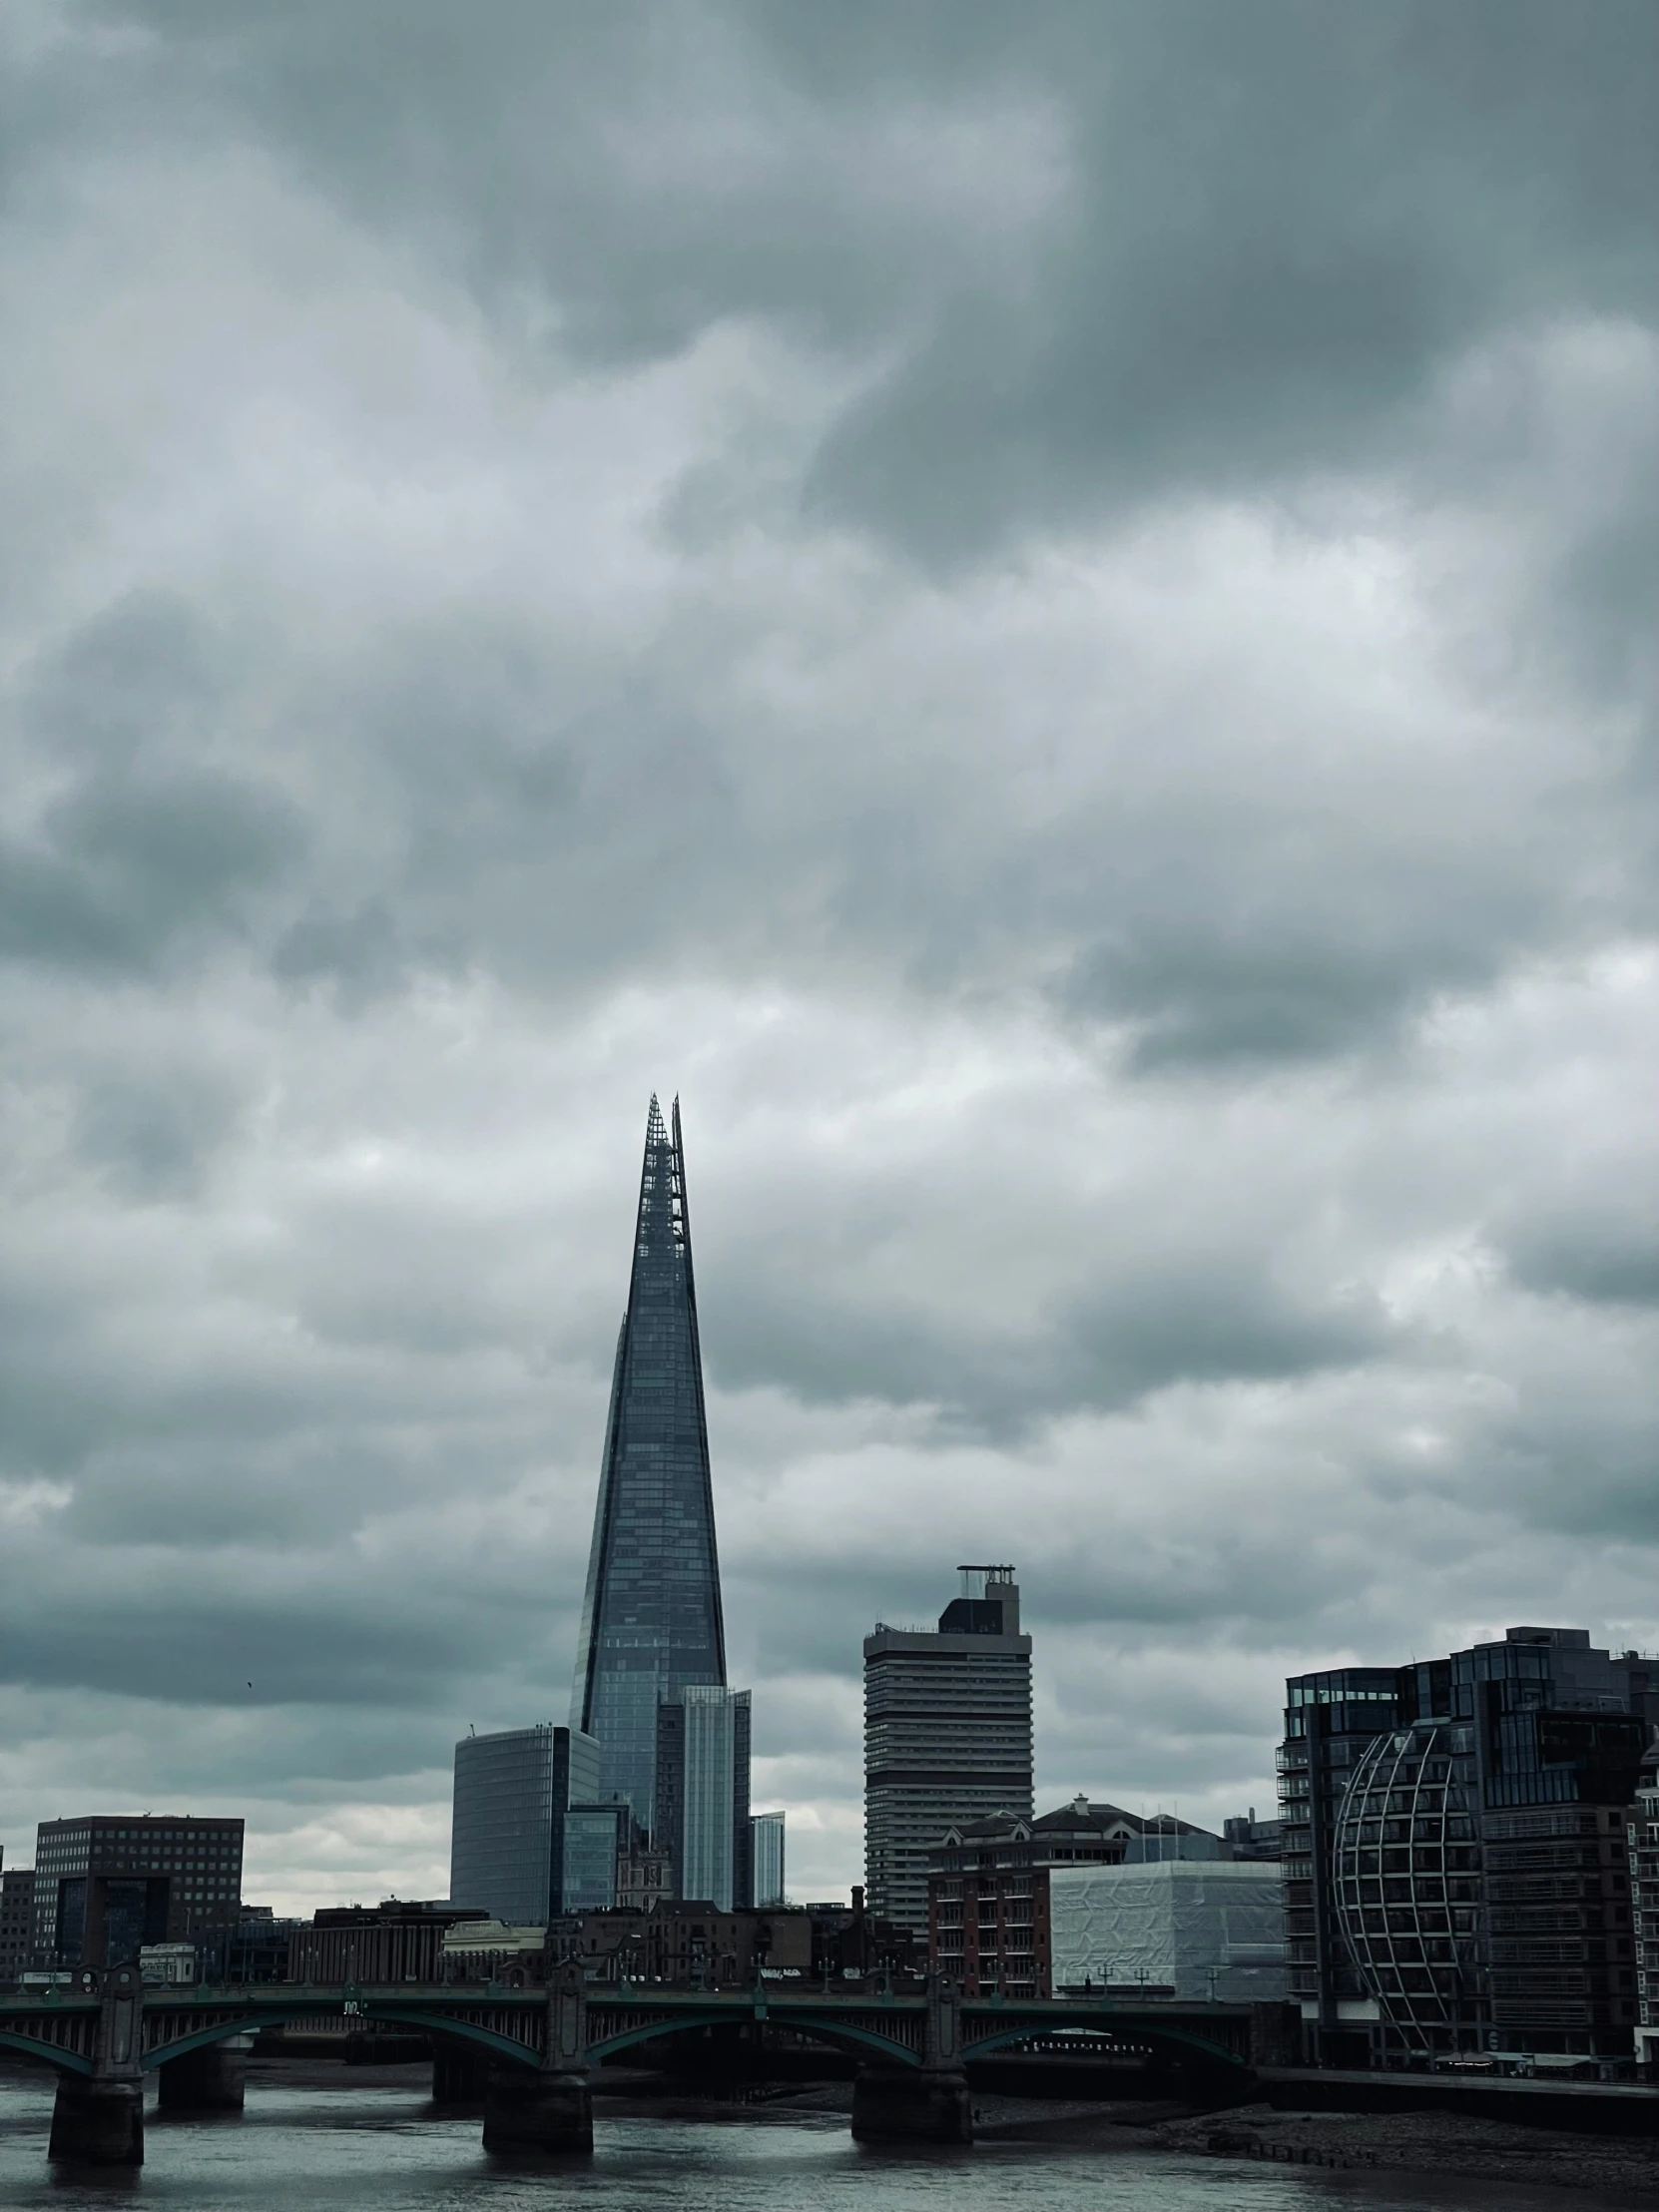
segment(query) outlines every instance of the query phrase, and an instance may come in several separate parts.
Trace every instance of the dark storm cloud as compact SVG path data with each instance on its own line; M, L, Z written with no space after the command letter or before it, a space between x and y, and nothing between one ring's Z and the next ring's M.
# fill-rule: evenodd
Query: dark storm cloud
M1440 364L1491 325L1569 311L1651 310L1657 270L1644 209L1659 195L1659 163L1648 124L1659 73L1659 24L1639 3L1582 14L1547 5L1386 6L1362 11L1231 5L1220 3L1038 13L1067 66L1082 184L1071 218L1045 258L1034 300L1016 317L992 291L951 298L930 341L833 438L819 468L822 495L946 556L1016 526L1177 483L1209 489L1353 463L1357 448L1398 436Z
M1369 1296L1307 1300L1223 1255L1192 1253L1184 1266L1149 1267L1143 1254L1125 1279L1097 1281L1041 1311L1011 1316L922 1308L902 1297L889 1306L867 1287L856 1297L869 1260L861 1251L844 1270L845 1291L837 1298L799 1239L782 1267L752 1252L731 1270L741 1288L715 1300L720 1333L711 1337L711 1372L726 1388L744 1388L783 1380L810 1404L875 1399L937 1410L943 1436L976 1431L1006 1439L1080 1409L1116 1410L1176 1382L1292 1378L1374 1359L1389 1346L1392 1333Z
M100 777L45 810L37 844L15 839L0 851L0 955L102 969L142 971L200 931L215 937L242 921L247 893L271 882L293 856L299 840L293 816L280 797L240 779L198 774L156 778Z
M1440 365L1491 326L1570 311L1646 313L1656 298L1650 209L1659 193L1651 120L1659 73L1659 27L1642 0L1605 0L1591 15L1533 0L1419 1L1357 11L1190 0L1165 5L905 8L673 7L566 15L508 6L478 27L434 5L233 13L183 0L143 15L324 176L388 221L464 228L467 257L502 291L528 279L545 288L578 345L605 358L678 350L724 315L783 316L848 345L909 324L917 341L829 442L816 477L819 497L946 558L983 545L1001 531L1177 484L1225 485L1352 463L1359 443L1394 436ZM940 222L937 159L878 200L831 149L858 149L872 109L905 112L913 132L978 114L993 126L961 150L989 185L966 225ZM1021 200L1019 103L1060 120L1065 187L1019 252L1001 228Z
M189 609L168 594L137 594L118 601L26 667L13 692L20 733L59 786L0 842L0 955L116 973L145 973L176 951L247 928L252 896L276 882L302 856L303 818L274 782L228 771L213 764L232 687L213 667L209 639Z

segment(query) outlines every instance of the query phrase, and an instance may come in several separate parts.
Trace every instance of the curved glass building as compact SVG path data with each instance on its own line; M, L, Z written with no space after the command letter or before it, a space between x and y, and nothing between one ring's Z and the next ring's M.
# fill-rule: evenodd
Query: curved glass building
M1340 1935L1363 1984L1379 2003L1383 2051L1426 2052L1478 2047L1484 2011L1479 1917L1480 1855L1474 1811L1452 1767L1450 1729L1433 1722L1378 1735L1364 1748L1338 1807L1333 1838L1334 1891Z

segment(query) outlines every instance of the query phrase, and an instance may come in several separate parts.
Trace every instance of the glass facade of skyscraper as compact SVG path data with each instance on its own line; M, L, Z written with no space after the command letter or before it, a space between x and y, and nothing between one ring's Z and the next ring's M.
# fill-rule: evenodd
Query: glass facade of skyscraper
M691 1684L659 1709L655 1833L659 1846L670 1855L672 1889L678 1897L711 1903L722 1911L744 1910L751 1904L750 1843L751 1693Z
M654 1819L658 1706L692 1684L725 1687L726 1662L693 1265L678 1101L667 1126L653 1096L648 1119L628 1304L618 1341L573 1695L572 1722L603 1746L602 1799L624 1799L643 1827Z
M618 1872L630 1845L633 1823L626 1805L573 1804L567 1812L564 1854L564 1911L571 1913L612 1909L618 1902Z
M754 1815L750 1822L753 1902L757 1910L781 1907L786 1904L786 1815L782 1810Z
M1310 2044L1326 2062L1418 2059L1425 2053L1483 2051L1613 2054L1628 2048L1638 2004L1624 1839L1644 1744L1659 1696L1653 1663L1595 1648L1584 1629L1520 1626L1498 1641L1393 1669L1349 1669L1294 1678L1287 1686L1286 1737L1279 1756L1292 1994L1301 2000Z

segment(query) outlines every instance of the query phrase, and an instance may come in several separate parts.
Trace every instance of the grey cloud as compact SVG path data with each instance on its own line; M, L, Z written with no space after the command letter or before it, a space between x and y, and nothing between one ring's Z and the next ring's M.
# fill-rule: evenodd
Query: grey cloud
M19 710L27 730L55 754L126 769L137 759L166 753L179 738L199 740L212 735L217 711L225 707L229 685L224 641L215 638L192 601L176 592L139 589L123 595L79 627L28 671L20 690Z
M885 1303L865 1289L856 1299L753 1259L735 1271L743 1289L721 1293L714 1307L722 1329L710 1342L711 1373L726 1387L783 1382L810 1404L886 1399L897 1405L934 1408L939 1442L976 1432L1011 1442L1037 1425L1086 1409L1117 1411L1177 1382L1291 1378L1376 1359L1395 1337L1369 1296L1302 1299L1266 1277L1197 1252L1179 1270L1138 1265L1127 1279L1097 1283L1037 1313L993 1324L987 1316Z
M244 925L249 894L274 882L300 849L301 832L293 811L279 795L241 780L202 772L136 780L113 776L91 782L47 809L38 846L14 839L0 851L0 955L113 972L144 972L198 933L212 937Z
M1659 1223L1649 1192L1630 1187L1617 1210L1599 1214L1587 1208L1566 1217L1535 1219L1520 1227L1508 1249L1509 1262L1517 1280L1529 1289L1614 1305L1659 1306Z
M274 970L284 981L302 984L324 979L333 982L341 1009L355 1011L373 999L396 992L406 983L412 963L390 911L380 897L364 899L349 913L339 914L315 907L289 925L276 945Z
M1088 185L1082 208L1046 258L1034 312L1011 316L993 292L953 298L928 346L903 363L831 440L820 464L819 495L937 554L980 545L1004 528L1177 484L1233 485L1355 461L1357 445L1393 441L1439 365L1488 327L1563 308L1652 311L1657 271L1641 209L1659 186L1647 114L1659 73L1653 17L1639 5L1607 7L1588 24L1548 6L1394 6L1358 15L1201 5L1050 12L1072 71Z
M199 1193L212 1159L234 1130L242 1101L218 1069L178 1067L145 1073L113 1071L89 1081L82 1089L76 1107L74 1143L81 1156L108 1177L112 1190L138 1201L186 1198Z
M1279 1673L1353 1651L1383 1661L1506 1617L1615 1618L1652 1641L1652 1314L1642 1143L1620 1135L1649 1045L1654 823L1642 728L1653 371L1646 10L1495 7L682 8L214 7L73 10L4 77L19 181L0 259L9 325L0 460L14 543L3 602L11 807L0 851L0 1774L13 1841L40 1812L223 1788L255 1812L284 1894L316 1903L346 1882L442 1883L444 1774L454 1734L563 1712L647 1092L684 1091L733 1663L754 1670L762 1751L827 1824L804 1884L855 1878L857 1643L870 1621L936 1611L962 1553L1020 1560L1045 1698L1038 1785L1216 1797L1266 1776Z

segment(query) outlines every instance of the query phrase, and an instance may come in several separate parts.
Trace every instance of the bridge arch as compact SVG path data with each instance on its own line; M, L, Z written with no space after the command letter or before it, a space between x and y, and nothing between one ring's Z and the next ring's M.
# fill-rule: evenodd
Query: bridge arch
M1197 2056L1208 2063L1249 2072L1248 2063L1229 2047L1187 2029L1138 2022L1090 2029L1124 2043L1135 2043L1181 2055ZM1053 2020L1026 2021L990 2034L963 2040L962 2055L964 2063L1019 2043L1054 2035Z
M920 2068L920 2055L906 2044L852 2022L828 2023L809 2016L798 2017L793 2009L787 2014L758 2015L764 2023L783 2025L830 2047L847 2051L851 2056L873 2054L898 2064ZM704 2013L682 2013L639 2024L626 2030L589 2040L589 2057L597 2061L692 2027L735 2024L732 2010L710 2010Z
M9 2029L0 2029L0 2046L40 2060L61 2072L68 2072L90 2076L93 2070L93 2059L74 2050Z

